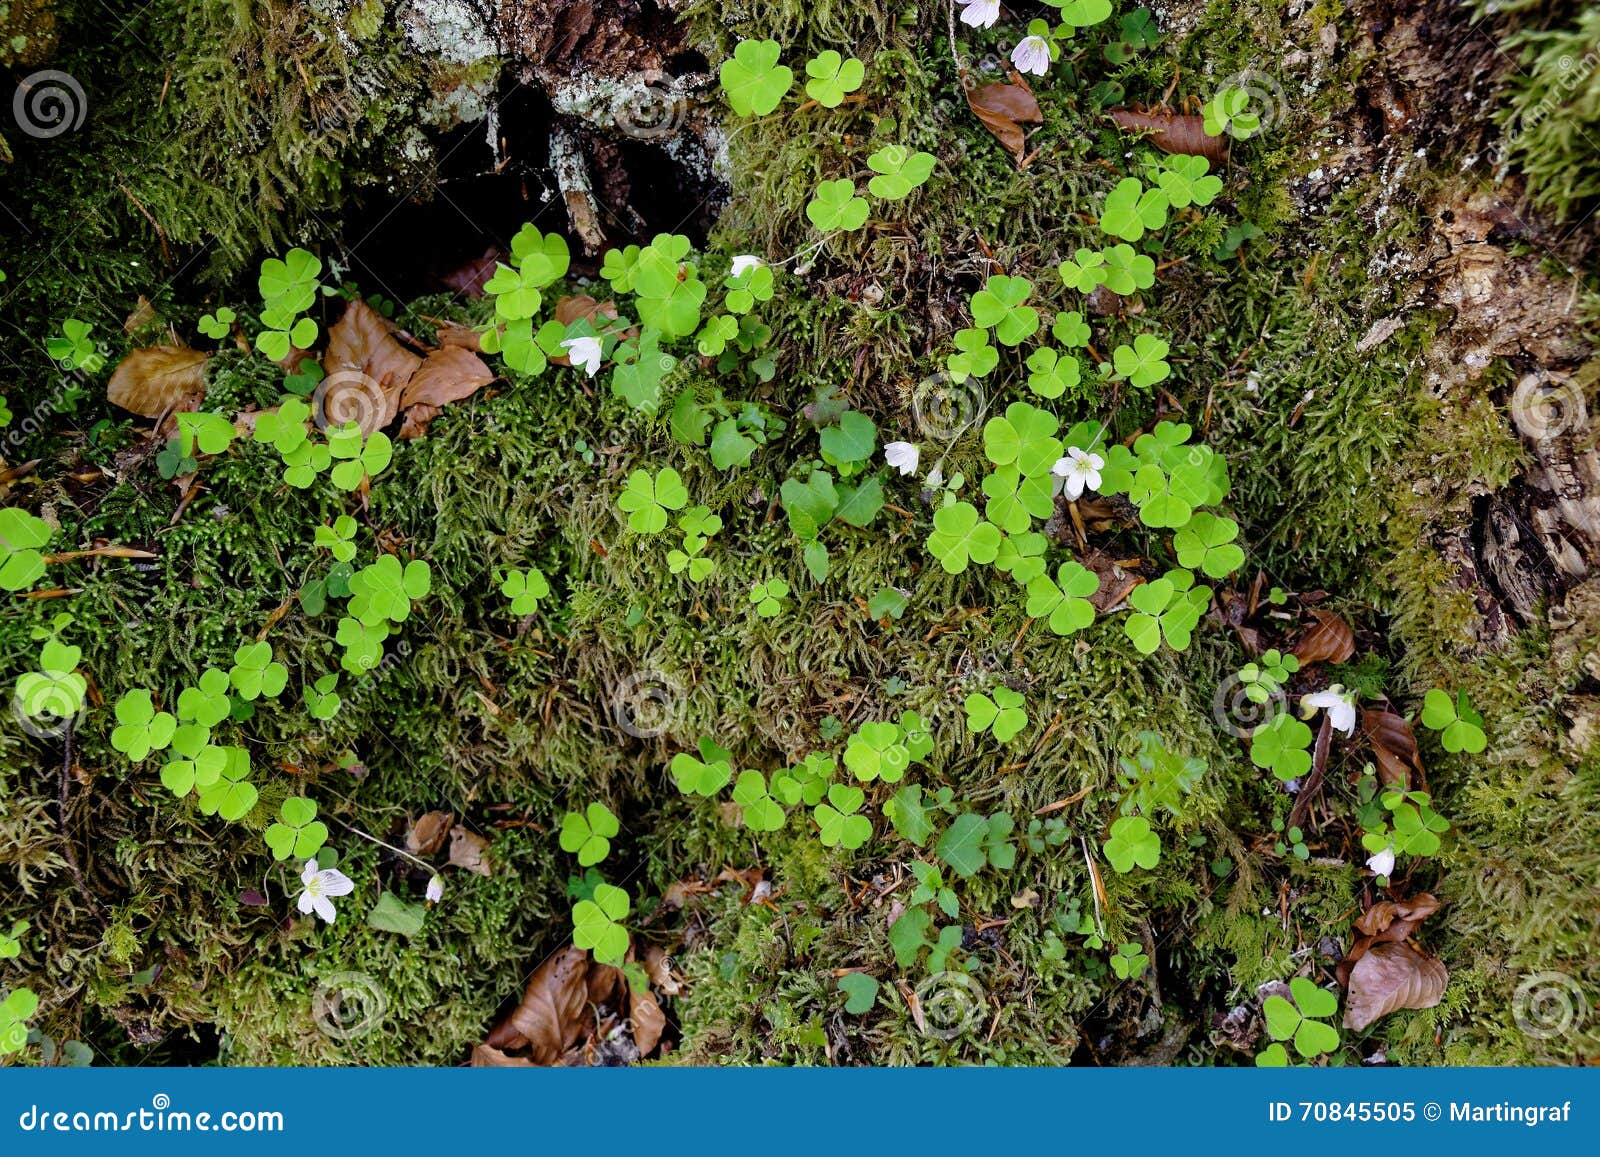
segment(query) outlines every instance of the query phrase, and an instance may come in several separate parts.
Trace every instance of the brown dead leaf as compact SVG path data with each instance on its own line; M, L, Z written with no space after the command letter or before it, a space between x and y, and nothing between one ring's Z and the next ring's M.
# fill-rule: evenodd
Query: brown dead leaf
M534 1062L526 1057L513 1057L507 1053L484 1044L479 1044L472 1050L470 1067L534 1067Z
M348 304L343 315L329 330L327 348L323 358L323 368L329 379L342 372L370 378L380 392L390 399L396 399L422 363L422 359L404 346L396 336L396 327L359 297ZM397 404L389 414L391 421L398 408Z
M1138 576L1124 569L1112 555L1097 549L1091 549L1082 556L1081 563L1099 577L1099 588L1088 597L1096 612L1103 614L1122 602L1140 581Z
M417 405L442 406L466 399L495 378L495 374L477 355L457 346L447 346L430 352L407 382L399 396L399 407L406 408Z
M643 992L634 991L629 987L629 1006L635 1043L641 1056L648 1054L658 1046L667 1020L654 994L647 989Z
M666 996L677 996L683 991L683 987L672 971L671 957L658 945L652 944L645 949L643 965L652 987L658 989Z
M421 857L432 856L442 847L445 838L454 824L454 814L442 811L434 811L423 814L412 824L405 837L406 850L413 855Z
M403 440L413 440L426 435L433 419L442 411L441 407L429 405L414 405L405 410L397 437Z
M1019 163L1025 154L1025 124L1043 124L1042 112L1034 95L1024 84L990 82L966 90L967 100L972 111Z
M1223 136L1213 137L1206 135L1203 128L1204 118L1199 115L1177 113L1171 110L1146 112L1124 107L1106 110L1122 131L1144 133L1147 141L1165 153L1204 156L1216 170L1227 162L1227 139Z
M485 1039L482 1046L492 1050L528 1048L530 1061L536 1065L553 1065L577 1038L587 1020L593 967L586 951L569 946L556 953L542 964L528 981L521 1002Z
M1312 610L1317 622L1303 634L1293 651L1302 667L1319 662L1344 663L1354 655L1354 640L1352 628L1341 616L1329 611Z
M123 329L125 334L132 334L150 324L156 317L155 309L149 299L141 294L138 299L135 307L124 320Z
M1361 710L1361 730L1370 743L1378 766L1380 783L1386 787L1402 787L1406 790L1426 790L1425 772L1415 738L1409 723L1398 712L1385 708Z
M490 876L492 872L488 854L488 841L464 827L456 826L450 832L451 843L448 860L448 864L485 876Z
M453 322L437 322L436 329L437 342L440 347L459 347L474 353L481 352L481 334L472 327Z
M1421 893L1408 899L1380 901L1371 905L1353 924L1356 935L1348 952L1336 967L1336 975L1341 985L1347 985L1354 966L1377 944L1405 942L1439 906L1438 898L1428 893Z
M1439 1003L1448 982L1448 972L1440 961L1406 943L1376 943L1353 966L1349 975L1344 1027L1353 1031L1361 1031L1382 1017L1397 1010L1430 1008Z
M146 418L161 418L176 410L194 408L205 395L205 366L209 355L199 351L174 346L162 345L132 350L118 365L107 386L107 398L112 404Z

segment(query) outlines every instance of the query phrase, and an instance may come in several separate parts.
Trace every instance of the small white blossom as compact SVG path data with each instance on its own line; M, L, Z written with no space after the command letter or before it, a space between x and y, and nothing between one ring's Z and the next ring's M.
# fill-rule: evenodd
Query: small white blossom
M731 268L731 275L737 277L750 270L758 267L763 263L758 256L749 254L741 254L733 256Z
M1024 38L1012 51L1011 60L1020 73L1042 76L1048 72L1051 62L1051 56L1048 43L1042 36L1032 35Z
M333 923L336 918L336 912L331 898L350 894L354 889L354 883L342 873L332 868L319 870L315 860L307 860L302 873L303 889L298 898L298 908L301 913L308 914L314 912L326 922Z
M1106 463L1100 455L1069 446L1065 457L1059 458L1052 468L1052 474L1062 480L1062 488L1070 499L1076 500L1087 490L1098 490L1102 480L1100 472Z
M425 899L431 903L437 903L442 900L444 889L442 878L437 875L433 875L426 886Z
M927 488L934 490L941 488L944 482L942 471L938 465L937 465L930 470L926 476L925 481Z
M561 346L568 351L569 360L573 366L583 368L589 377L593 377L600 367L602 358L602 345L598 338L591 336L581 336L561 341Z
M1368 858L1367 866L1376 876L1387 877L1392 874L1396 859L1392 840L1388 847Z
M914 444L906 442L893 442L884 445L884 456L889 466L897 469L902 476L914 474L918 466L920 455L919 448Z
M992 27L998 19L1000 10L1000 0L957 0L963 7L960 19L963 23L973 27Z
M1307 718L1314 710L1321 709L1327 711L1334 729L1347 736L1353 734L1356 723L1356 712L1353 693L1346 693L1340 684L1334 684L1327 689L1304 696L1301 700L1302 715Z

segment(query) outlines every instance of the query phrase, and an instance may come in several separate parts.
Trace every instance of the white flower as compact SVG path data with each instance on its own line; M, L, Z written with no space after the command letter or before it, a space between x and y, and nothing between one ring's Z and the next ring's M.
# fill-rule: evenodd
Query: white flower
M1000 0L958 0L962 5L961 21L969 26L986 28L994 25L999 18Z
M1376 876L1387 877L1392 874L1396 859L1392 839L1387 847L1367 859L1367 866Z
M884 456L889 466L897 468L902 476L914 474L918 466L920 454L919 448L914 444L906 442L893 442L884 445Z
M561 346L568 351L569 360L573 366L583 368L589 377L593 377L600 367L602 356L602 347L599 339L592 336L581 336L561 341Z
M741 254L733 257L731 268L731 276L738 277L747 271L761 266L762 262L758 256L749 254Z
M337 917L331 898L350 894L354 889L353 882L337 870L332 868L319 870L316 861L309 860L305 863L302 875L303 890L298 898L298 910L304 914L315 913L328 923L333 923Z
M1102 481L1100 471L1106 463L1100 455L1086 452L1076 447L1069 446L1065 457L1059 458L1052 468L1052 474L1062 480L1065 492L1072 501L1078 499L1086 489L1097 490Z
M425 898L428 902L437 903L442 900L444 889L442 878L435 874L430 879L426 887Z
M1042 36L1032 35L1024 38L1012 51L1011 60L1020 73L1042 76L1048 72L1051 62L1051 56L1048 43Z
M927 488L933 490L941 488L944 482L942 471L937 464L926 474L925 483Z
M1340 684L1334 684L1325 690L1304 696L1301 700L1302 717L1308 717L1315 709L1326 709L1334 729L1347 736L1353 734L1356 723L1356 712L1353 693L1346 693Z

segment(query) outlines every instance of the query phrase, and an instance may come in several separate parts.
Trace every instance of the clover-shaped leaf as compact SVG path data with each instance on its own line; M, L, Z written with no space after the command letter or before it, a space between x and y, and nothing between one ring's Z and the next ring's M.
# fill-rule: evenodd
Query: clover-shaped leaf
M1452 753L1466 752L1475 754L1483 751L1487 747L1482 715L1472 708L1464 690L1460 690L1453 699L1447 692L1436 688L1427 692L1420 718L1423 724L1433 730L1441 732L1440 741L1445 750Z
M843 58L839 52L830 49L824 51L807 62L805 70L809 78L805 87L808 96L826 108L835 108L842 103L846 95L857 90L863 82L865 70L862 61L853 57Z
M970 328L957 331L953 339L958 351L947 358L946 367L955 383L963 382L970 376L985 376L994 370L998 363L999 354L997 349L990 345L988 330L983 328Z
M867 158L867 165L877 174L868 181L868 189L872 195L885 200L899 200L927 181L935 165L935 157L930 153L911 150L902 145L891 144L878 149Z
M958 877L969 878L990 864L1001 870L1008 870L1015 862L1015 847L1009 840L1013 822L1008 814L1000 813L987 817L968 812L955 817L935 846L935 853ZM955 916L946 909L947 915Z
M871 838L872 824L870 818L856 814L866 799L861 788L833 783L828 789L827 803L818 804L813 810L813 817L819 828L819 838L825 847L840 847L850 850L858 849Z
M1100 580L1097 574L1073 560L1059 566L1055 582L1043 574L1026 584L1028 596L1026 611L1031 618L1044 618L1053 633L1064 637L1086 628L1094 622L1095 610L1088 597L1099 590Z
M861 725L848 741L843 759L845 765L860 781L869 782L880 778L886 782L897 782L902 779L913 758L901 727L891 722L869 722Z
M219 815L230 822L239 820L253 809L258 799L258 790L248 780L250 765L247 751L238 747L221 748L225 755L225 763L216 779L208 784L198 784L198 809L205 815Z
M1060 423L1054 415L1024 402L1015 402L1008 405L1004 415L989 419L983 430L985 453L989 460L997 466L1015 464L1023 475L1030 477L1047 475L1061 455L1061 443L1055 436Z
M1250 754L1252 762L1258 767L1270 769L1276 778L1287 783L1306 775L1312 767L1312 757L1309 750L1312 740L1312 732L1306 724L1286 713L1279 713L1253 731L1250 738Z
M603 882L596 885L591 899L579 900L572 910L574 946L592 952L596 961L601 964L620 965L627 954L630 936L622 923L631 910L631 899L624 889Z
M1054 511L1051 481L1048 474L1025 479L1015 465L998 467L983 480L982 489L987 498L985 515L991 523L1010 534L1022 534L1029 530L1033 518L1048 518Z
M0 590L19 591L31 587L44 573L46 564L38 548L48 544L54 532L48 523L18 508L0 508Z
M1321 1021L1337 1012L1337 996L1304 977L1293 977L1289 984L1293 1003L1279 995L1270 995L1262 1005L1269 1037L1278 1042L1293 1041L1296 1052L1307 1059L1331 1052L1339 1046L1338 1029Z
M1123 816L1114 821L1110 830L1110 837L1102 848L1114 869L1120 874L1128 874L1136 865L1149 871L1157 866L1160 856L1160 839L1143 816Z
M263 640L237 648L235 661L228 674L229 680L239 699L252 701L264 695L274 699L283 689L287 681L287 668L274 660L271 645Z
M373 563L352 574L349 581L350 599L347 609L351 615L364 624L373 625L386 621L401 623L408 618L412 603L426 596L431 589L431 569L424 560L412 560L403 566L395 555L383 554Z
M19 987L12 990L0 1005L0 1055L19 1052L27 1045L30 1033L26 1022L37 1010L39 1002L37 994L25 987Z
M782 610L782 600L789 596L790 588L785 580L776 578L753 584L748 601L755 606L757 615L764 618L776 617Z
M170 760L162 769L160 776L161 782L175 797L183 798L198 787L208 787L218 782L229 763L229 748L203 743L198 749L192 750L188 758Z
M292 314L303 312L313 304L322 264L319 258L305 249L296 247L292 249L282 258L266 258L261 264L258 279L258 290L264 302Z
M1162 158L1162 168L1157 174L1157 182L1166 194L1172 207L1181 209L1191 205L1208 206L1222 190L1222 178L1208 174L1209 165L1205 157L1190 155L1170 155Z
M546 286L566 275L570 265L570 251L566 238L557 232L544 233L531 223L525 223L512 238L511 245L512 257L523 277L524 283L540 287Z
M1013 580L1023 587L1046 573L1047 565L1044 556L1047 541L1041 533L1029 532L1009 535L1003 539L994 562L996 569L1010 574Z
M1153 259L1137 252L1128 244L1117 244L1104 251L1105 266L1103 284L1111 291L1124 296L1132 294L1139 289L1148 288L1154 284L1155 266Z
M115 715L119 724L112 732L111 743L114 748L128 756L131 762L140 763L153 751L162 750L168 746L176 729L176 721L172 715L155 709L151 693L141 688L124 693L115 705Z
M875 425L867 415L854 410L848 410L841 414L836 424L824 427L819 432L819 443L824 454L834 465L869 461L876 446L877 431Z
M1027 366L1030 371L1028 386L1033 393L1048 399L1058 399L1069 390L1078 386L1081 379L1081 367L1077 359L1069 354L1063 356L1050 346L1044 346L1032 353L1027 360Z
M855 195L855 184L848 178L820 182L814 197L804 208L808 219L820 230L829 231L837 229L851 231L861 228L867 219L870 210L866 200Z
M1037 331L1039 323L1037 311L1024 303L1031 293L1032 285L1026 278L1004 275L993 275L988 278L984 287L972 296L970 306L975 325L983 328L994 329L997 341L1006 346L1016 346Z
M231 325L237 318L236 312L232 309L224 306L217 309L215 314L207 313L200 318L197 327L202 335L217 340L225 338L230 331Z
M1135 979L1142 974L1149 963L1149 957L1142 950L1142 945L1136 942L1120 943L1115 953L1111 956L1110 964L1113 974L1120 979Z
M1239 140L1248 139L1261 131L1261 118L1257 113L1250 111L1250 93L1242 87L1232 85L1222 88L1203 108L1203 131L1210 136L1220 136L1225 133Z
M385 619L369 624L352 617L347 616L340 619L336 628L336 641L346 649L340 663L345 670L358 674L371 670L379 664L383 656L383 643L390 633L389 623Z
M699 742L700 759L688 753L678 753L671 762L670 771L680 792L708 797L720 791L732 779L731 752L719 746L708 738L702 737Z
M176 707L177 718L182 721L193 722L204 728L215 727L228 717L231 711L228 696L230 681L228 673L214 668L207 668L201 675L196 685L184 688L179 694Z
M186 457L193 455L197 448L200 453L214 455L223 453L231 443L235 435L235 428L232 422L222 414L210 412L181 412L174 416L179 436L180 453Z
M616 816L603 803L595 802L588 805L583 813L569 812L564 815L559 833L559 845L563 851L577 854L579 866L588 867L600 863L609 853L611 839L619 834L620 824Z
M736 783L732 794L733 802L741 808L744 826L753 832L770 832L782 829L786 817L782 805L769 793L766 779L760 771L748 770L741 773Z
M1086 248L1079 248L1071 259L1062 261L1058 266L1058 271L1066 287L1088 294L1103 283L1107 274L1105 254Z
M309 715L314 719L325 721L333 719L337 715L342 702L337 692L338 674L334 672L320 677L313 683L302 688L303 699Z
M1111 0L1054 0L1048 0L1052 5L1060 9L1063 23L1072 28L1080 28L1089 27L1104 21L1111 15L1112 7Z
M308 434L306 423L311 416L311 408L305 401L293 397L283 397L276 411L261 412L255 419L253 438L255 442L271 444L287 460L287 455L299 449L307 442Z
M302 797L289 797L280 805L278 821L268 826L262 837L277 861L289 860L304 861L315 857L326 842L329 832L327 826L316 819L318 809L315 801Z
M926 542L926 547L948 574L961 574L967 569L969 561L988 563L995 561L1002 538L1000 529L987 521L980 521L977 509L966 502L958 502L935 511L933 520L934 528Z
M501 593L510 599L510 613L521 616L534 613L540 601L549 595L550 587L547 578L538 567L530 567L525 570L515 569L508 570L499 579Z
M357 552L354 540L358 529L355 519L348 515L339 515L331 525L320 525L315 528L313 534L313 546L328 550L337 561L346 562L353 560Z
M792 69L778 63L782 48L775 40L741 40L735 47L733 56L719 67L719 80L733 110L738 116L765 115L773 111L783 99L794 81Z
M393 450L391 440L383 432L375 432L363 439L359 426L352 422L341 428L329 428L327 435L329 453L335 462L330 477L335 486L343 490L352 492L358 489L366 479L382 472L392 460Z
M1146 190L1138 178L1125 178L1107 195L1100 221L1102 231L1130 242L1140 240L1146 232L1161 228L1167 221L1168 195L1159 188Z
M1174 539L1174 550L1181 565L1192 570L1199 569L1212 578L1222 579L1240 568L1245 562L1245 552L1233 542L1239 534L1238 524L1234 520L1217 516L1206 512L1196 513L1187 526L1178 531Z
M839 978L836 984L838 989L847 996L843 1011L851 1015L861 1015L871 1010L876 1003L880 987L879 981L872 976L859 972L849 972Z
M1149 334L1140 334L1135 337L1133 345L1120 344L1113 350L1113 362L1116 374L1126 378L1136 387L1147 388L1167 378L1172 370L1165 359L1169 349L1169 344Z
M636 470L631 473L617 502L618 507L627 514L629 528L640 534L653 534L665 529L668 523L667 510L682 510L688 503L688 492L676 470L666 467L653 476L645 470Z
M1003 743L1010 743L1026 726L1028 721L1024 696L1001 684L995 687L992 696L982 693L974 693L967 696L964 702L967 725L975 734L989 729L996 739Z

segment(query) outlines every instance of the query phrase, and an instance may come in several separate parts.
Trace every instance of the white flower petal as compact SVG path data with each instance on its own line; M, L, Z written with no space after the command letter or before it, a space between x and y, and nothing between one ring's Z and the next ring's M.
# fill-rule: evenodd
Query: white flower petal
M313 907L317 915L330 924L336 921L336 911L331 900L325 897L316 897L313 901Z
M588 376L593 377L600 367L602 356L602 345L598 338L591 336L581 336L561 341L561 346L568 351L568 356L573 366L583 368Z
M1042 76L1047 73L1051 62L1049 46L1041 36L1027 36L1013 50L1011 54L1012 63L1022 73Z
M318 874L321 894L325 896L341 896L350 894L354 889L355 885L350 879L336 869L329 868Z
M1375 875L1387 877L1392 874L1395 864L1396 856L1391 842L1390 846L1382 851L1375 854L1367 859L1367 866Z
M906 442L892 442L884 445L884 454L886 462L903 476L915 473L920 459L920 450L916 445Z
M425 898L428 902L436 903L442 900L444 885L441 877L436 875L431 877L426 887Z
M751 269L759 267L762 263L761 259L757 256L749 254L740 254L733 257L730 271L732 276L737 277Z
M1076 500L1082 495L1085 485L1085 478L1081 473L1074 471L1063 479L1063 489L1069 499Z
M303 891L298 898L298 909L303 914L308 914L312 911L315 900L310 891Z
M990 27L998 20L1001 0L958 0L964 6L960 17L962 22L973 27Z
M314 860L307 860L303 867L301 878L303 884L309 886L316 875L318 871L318 863Z

